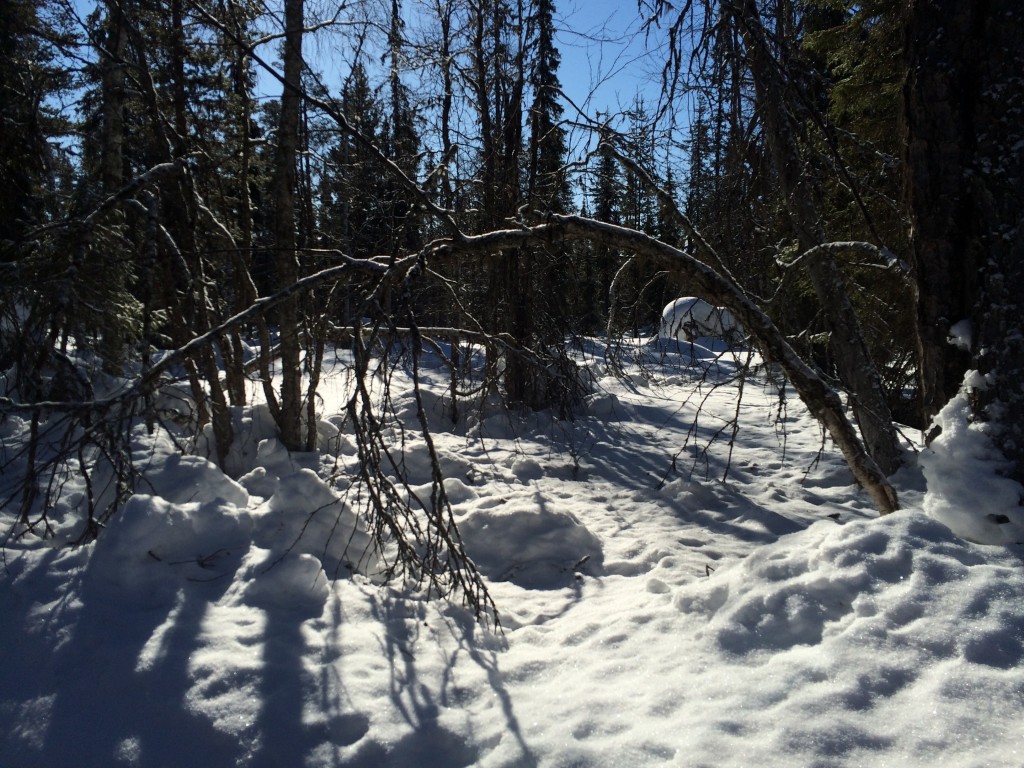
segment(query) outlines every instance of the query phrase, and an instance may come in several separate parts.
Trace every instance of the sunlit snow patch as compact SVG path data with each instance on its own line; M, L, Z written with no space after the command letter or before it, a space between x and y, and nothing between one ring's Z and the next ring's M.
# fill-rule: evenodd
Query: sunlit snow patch
M555 589L571 584L578 569L599 569L603 560L601 541L572 514L549 509L544 504L530 505L519 501L479 510L460 522L460 531L470 556L482 572L491 579L511 582L529 589Z
M674 600L678 610L703 616L707 623L705 632L726 655L743 656L765 652L776 653L800 646L818 646L841 661L845 648L888 644L894 636L924 616L943 616L944 620L918 625L901 641L919 646L921 653L942 658L960 656L966 661L1004 668L1016 665L1024 658L1017 619L1009 607L1024 595L1022 580L1004 565L990 565L973 544L957 539L947 527L917 512L905 511L877 520L857 521L842 525L822 521L801 534L783 538L752 553L748 558L705 581L681 589ZM977 601L982 594L988 597L983 605Z
M989 435L990 424L971 421L971 410L967 394L961 390L935 417L935 424L941 428L940 434L920 456L920 462L926 478L928 488L924 501L924 510L965 539L986 544L1003 544L1024 541L1024 511L1021 507L1024 491L1021 484L997 473L1006 463Z

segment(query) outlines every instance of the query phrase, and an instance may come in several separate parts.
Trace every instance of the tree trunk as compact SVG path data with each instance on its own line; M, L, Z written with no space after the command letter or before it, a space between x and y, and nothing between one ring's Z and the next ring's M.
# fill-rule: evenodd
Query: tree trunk
M302 41L304 17L303 0L285 0L285 38L283 55L285 84L282 96L275 173L275 213L274 228L276 247L275 263L278 286L282 287L295 283L299 276L296 248L295 195L297 180L297 160L301 114ZM303 449L302 424L301 350L299 328L299 297L291 296L280 305L277 312L282 380L278 425L282 442L290 451Z
M1021 290L1024 280L1024 154L1020 151L1024 137L1020 106L1024 101L1024 7L1016 0L916 0L910 4L906 32L906 80L904 94L906 141L906 190L912 214L914 267L918 294L919 373L924 418L931 419L958 390L969 366L986 376L987 386L972 393L975 418L1000 422L994 437L1012 464L1008 472L1024 481L1024 337ZM970 349L953 346L948 340L951 325L970 318Z

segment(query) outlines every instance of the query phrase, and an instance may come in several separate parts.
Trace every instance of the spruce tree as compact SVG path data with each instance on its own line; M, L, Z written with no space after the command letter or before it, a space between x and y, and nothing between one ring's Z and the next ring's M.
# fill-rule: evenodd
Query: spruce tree
M530 129L528 188L527 192L531 205L539 212L566 213L570 206L570 191L565 166L567 159L566 133L561 121L564 110L559 100L561 86L558 75L561 56L554 42L554 3L550 0L535 0L533 12L529 19L533 35L532 59L529 79L533 100L529 113Z
M559 100L560 88L558 73L560 54L554 43L554 3L550 0L535 0L528 22L531 35L529 85L533 96L528 116L530 125L526 198L527 203L536 215L569 212L570 192L566 171L567 153L565 130L561 123L563 108ZM576 315L581 303L572 278L573 262L569 248L562 246L524 254L523 272L524 290L533 309L533 332L540 345L557 349L570 329L577 327ZM556 296L555 302L544 299Z
M351 256L365 258L381 253L389 222L380 196L385 174L377 158L350 134L339 133L328 152L321 182L321 227L329 243ZM339 106L350 125L364 137L379 143L382 137L383 111L364 66L357 61L343 84Z
M590 333L604 332L608 323L610 310L610 289L617 270L621 264L622 258L617 250L604 244L596 243L589 247L589 257L586 261L584 285L586 289L585 306L590 308L584 328ZM594 219L614 224L621 224L622 183L617 162L610 152L602 151L598 155L593 166L590 202ZM611 328L615 332L621 329Z
M1001 470L1018 481L1024 481L1024 326L1020 286L1024 283L1024 239L1021 234L1024 193L1024 134L1019 109L1024 100L1024 10L1012 0L975 3L968 0L916 0L907 7L905 59L908 78L903 112L906 128L906 185L912 216L914 273L917 289L919 372L925 418L932 418L960 389L969 368L978 372L968 390L972 421L989 422L988 430L1009 461ZM958 345L949 344L951 329L957 323Z
M43 223L60 203L52 197L54 176L60 159L50 142L64 131L64 118L54 110L51 100L58 100L70 84L70 79L58 58L62 34L50 20L40 16L41 3L30 0L10 0L0 6L0 104L4 105L0 119L0 176L4 181L0 186L0 244L7 243L6 248L13 247L31 226Z

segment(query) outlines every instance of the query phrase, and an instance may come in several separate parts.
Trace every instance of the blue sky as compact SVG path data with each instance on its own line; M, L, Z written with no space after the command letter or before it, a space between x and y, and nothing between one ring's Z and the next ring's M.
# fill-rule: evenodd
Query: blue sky
M638 95L643 97L649 116L653 115L660 98L662 68L666 60L662 31L655 28L652 35L647 34L636 0L555 0L556 44L561 55L559 77L563 91L572 104L566 104L563 116L566 121L588 124L600 114L603 121L609 114L618 116L632 108ZM334 93L340 88L340 80L348 72L353 54L351 35L340 42L337 36L307 36L305 51L307 62L322 75L327 86ZM591 129L569 125L569 143L572 154L581 154L593 147L594 135ZM378 59L382 30L378 29L362 60L372 68ZM417 35L415 19L421 6L411 0L404 0L404 10L411 15L409 29L414 39ZM279 98L280 85L263 76L264 98ZM678 102L673 106L676 130L685 125L686 103ZM339 0L324 0L320 11L335 7ZM628 121L620 117L611 123L617 128L627 128ZM582 119L572 105L576 105L589 119ZM413 74L406 80L415 89ZM314 2L308 2L307 12L313 10Z
M666 58L658 48L658 40L645 36L635 0L567 0L558 5L558 25L560 29L557 42L562 58L560 78L565 93L587 111L617 112L630 106L639 91L649 103L657 100L661 65Z

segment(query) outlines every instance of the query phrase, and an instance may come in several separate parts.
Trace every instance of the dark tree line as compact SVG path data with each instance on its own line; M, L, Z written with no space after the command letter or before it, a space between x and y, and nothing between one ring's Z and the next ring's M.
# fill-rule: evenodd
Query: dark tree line
M885 477L901 464L893 418L924 428L974 367L988 383L972 392L976 419L991 420L1014 477L1024 478L1024 338L1021 327L1022 12L1013 1L689 0L682 4L640 3L652 34L664 34L670 51L657 104L639 96L623 114L568 114L562 92L556 6L551 0L436 0L410 13L399 0L321 5L285 0L273 8L248 0L99 0L85 10L69 0L10 0L0 8L0 275L0 410L29 419L34 440L56 422L65 425L46 456L32 450L33 478L21 486L22 523L36 531L44 476L86 443L106 462L127 444L113 434L138 418L157 428L162 387L179 378L189 395L193 447L226 464L238 408L251 402L255 382L290 450L314 450L320 362L327 342L350 344L361 376L369 376L378 344L396 343L414 357L425 342L437 344L451 370L452 419L469 392L570 417L587 387L570 356L574 338L651 329L668 299L699 292L736 312L762 352L778 363L836 440L882 512L898 505ZM379 433L386 412L362 389L350 403L378 513L402 536ZM118 481L90 502L88 531L94 534L130 490L131 462L116 461ZM947 344L950 326L970 319L969 349ZM474 344L486 350L482 371L464 365ZM859 434L851 427L838 392L846 393ZM437 544L457 554L457 538ZM440 484L432 506L447 504Z

